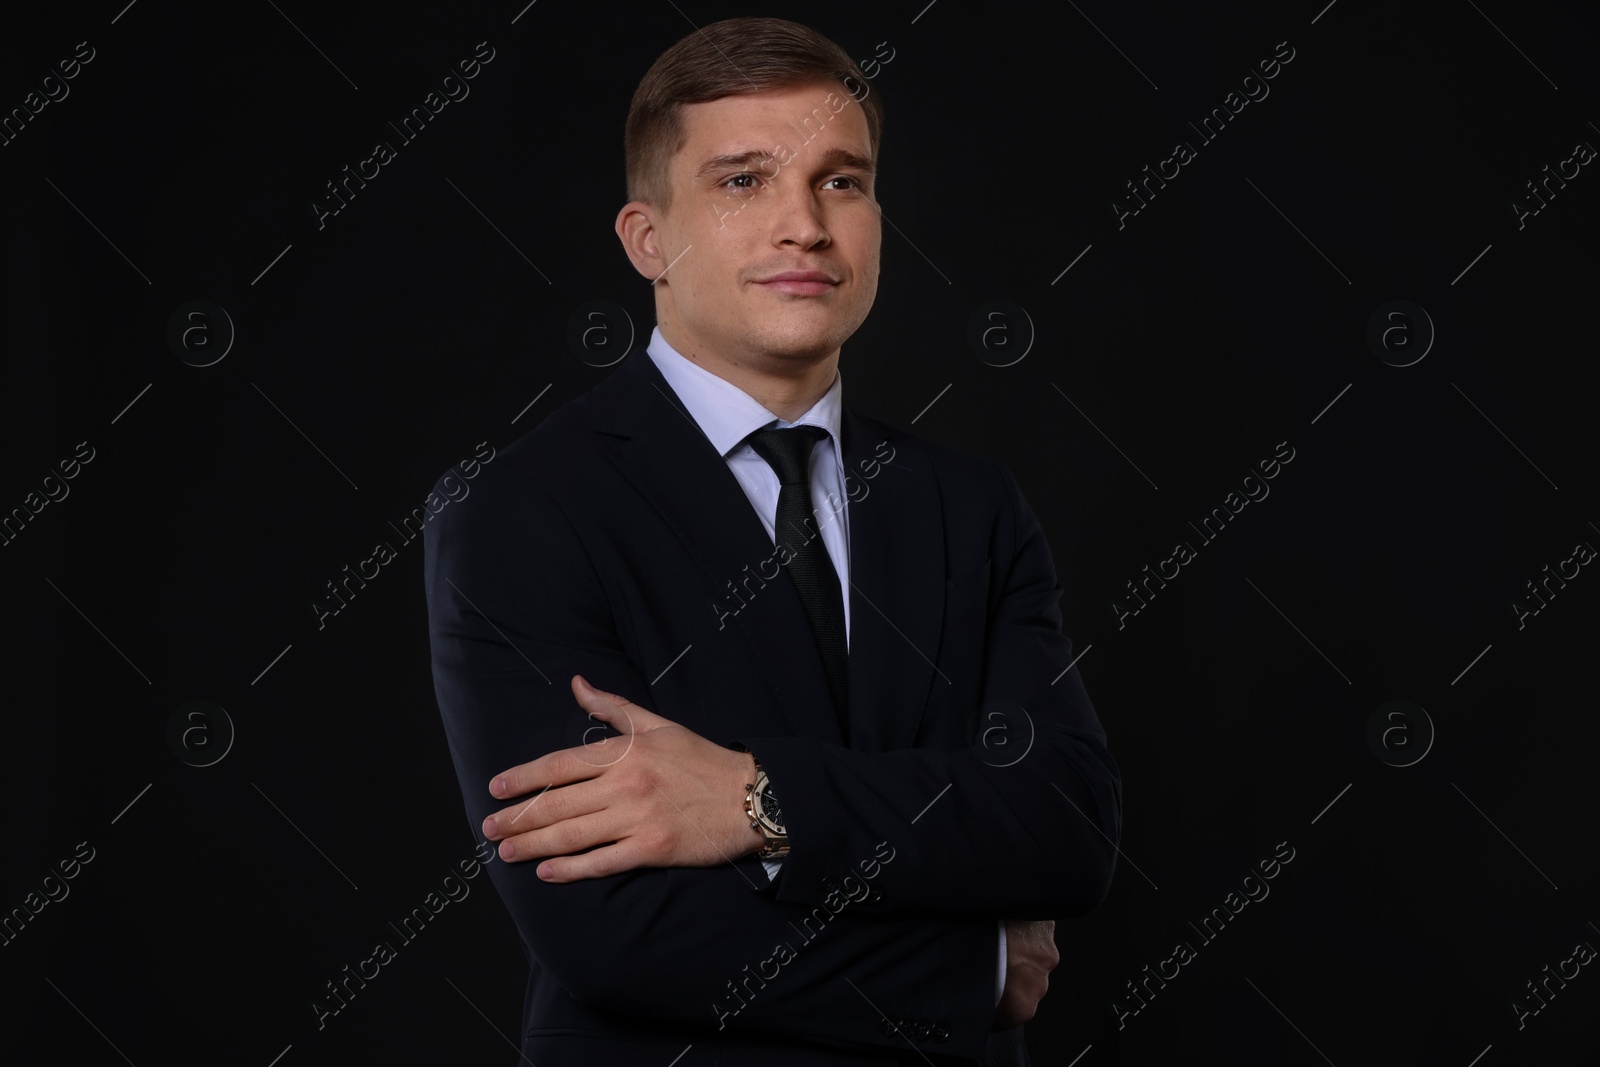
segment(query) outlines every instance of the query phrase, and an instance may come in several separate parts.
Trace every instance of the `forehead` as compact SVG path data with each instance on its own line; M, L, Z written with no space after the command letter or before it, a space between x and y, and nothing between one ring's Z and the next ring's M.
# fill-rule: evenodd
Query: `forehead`
M838 81L823 79L682 106L685 142L673 161L676 169L690 173L715 155L749 151L774 151L780 145L798 153L812 140L851 149L861 156L871 156L869 130L862 107Z

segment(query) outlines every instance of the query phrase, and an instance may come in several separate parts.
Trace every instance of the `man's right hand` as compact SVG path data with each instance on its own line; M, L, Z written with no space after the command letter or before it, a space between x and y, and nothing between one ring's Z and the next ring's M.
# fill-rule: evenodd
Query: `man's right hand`
M1007 963L1005 983L992 1028L997 1031L1014 1028L1032 1019L1036 1013L1038 1004L1048 989L1048 975L1061 961L1053 939L1054 921L1021 921L1007 920L1005 924L1007 944Z

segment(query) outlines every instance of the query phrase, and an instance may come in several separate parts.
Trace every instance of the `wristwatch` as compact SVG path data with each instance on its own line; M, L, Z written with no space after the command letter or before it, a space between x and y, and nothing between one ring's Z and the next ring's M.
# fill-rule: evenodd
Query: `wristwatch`
M765 838L765 844L755 855L762 860L785 858L790 850L781 808L766 772L752 752L756 769L755 782L746 784L745 810L752 828L759 830Z

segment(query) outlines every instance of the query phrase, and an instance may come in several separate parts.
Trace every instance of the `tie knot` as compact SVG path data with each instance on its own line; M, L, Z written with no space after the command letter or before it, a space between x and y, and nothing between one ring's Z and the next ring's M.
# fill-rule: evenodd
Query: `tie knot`
M770 428L757 431L749 437L749 442L754 451L771 466L778 478L780 486L809 484L808 473L810 455L815 444L827 436L826 430L813 424L787 428Z

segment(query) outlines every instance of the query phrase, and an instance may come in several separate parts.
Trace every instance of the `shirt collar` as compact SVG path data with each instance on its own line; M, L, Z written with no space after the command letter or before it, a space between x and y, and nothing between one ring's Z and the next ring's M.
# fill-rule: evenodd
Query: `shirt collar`
M843 451L841 437L842 373L837 371L831 387L812 407L793 422L785 422L740 388L677 352L654 327L646 352L720 455L725 458L753 432L776 421L780 428L802 425L815 425L825 429L834 443L836 459L842 462Z

